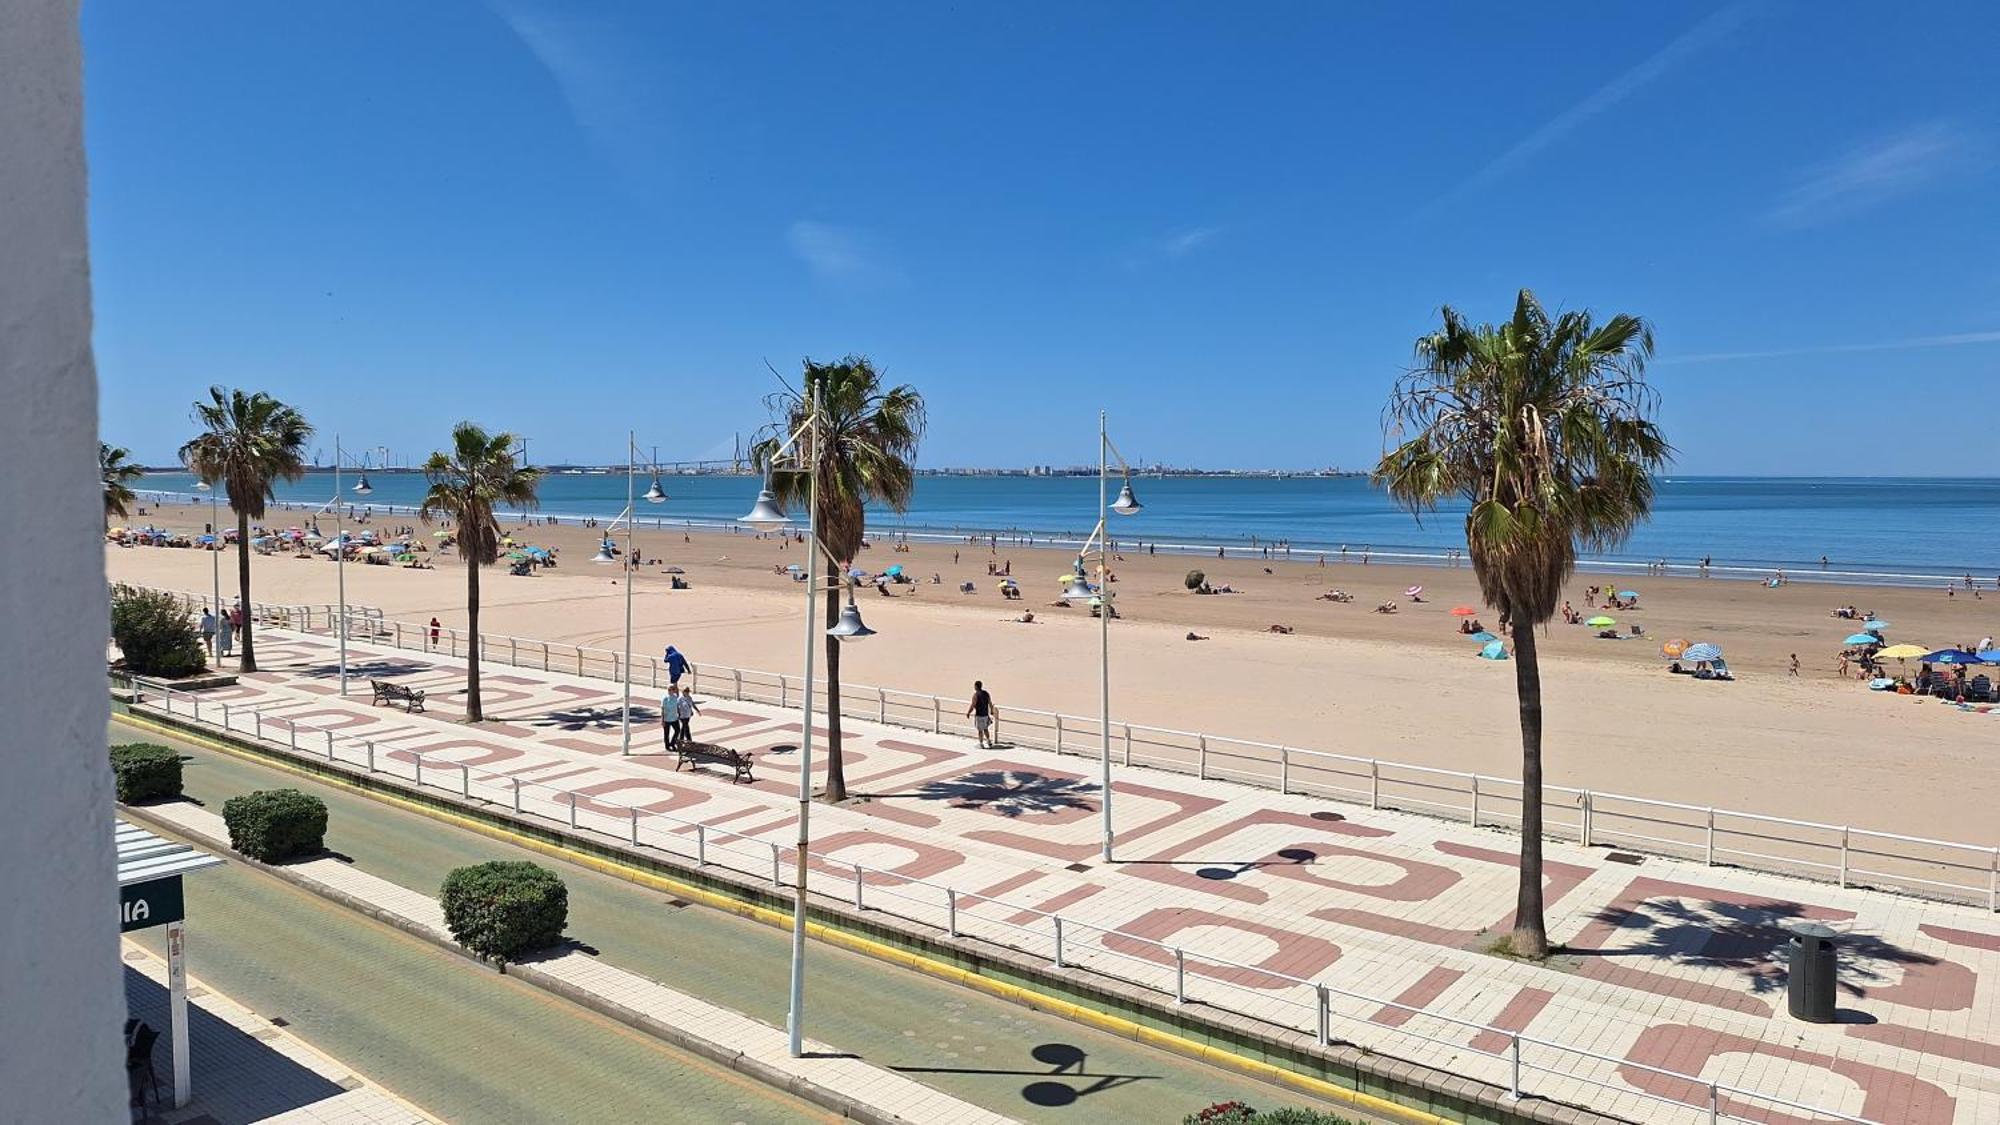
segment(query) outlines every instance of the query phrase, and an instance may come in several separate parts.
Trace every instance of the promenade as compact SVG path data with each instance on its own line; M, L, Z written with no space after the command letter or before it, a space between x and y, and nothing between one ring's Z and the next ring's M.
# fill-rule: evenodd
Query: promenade
M1081 975L1104 974L1306 1033L1314 1030L1322 984L1329 1037L1505 1088L1518 1050L1526 1093L1641 1121L1707 1120L1708 1082L1734 1089L1717 1096L1723 1113L1774 1123L1828 1120L1771 1098L1880 1122L1968 1123L2000 1117L2000 917L1974 908L1719 867L1549 843L1549 931L1566 951L1546 967L1516 963L1483 951L1510 923L1516 841L1506 833L1146 769L1116 770L1119 861L1100 861L1095 764L1005 744L998 749L849 718L845 726L849 804L815 808L813 889L832 900L1047 958ZM487 724L462 724L460 661L350 643L351 696L339 698L330 639L266 629L258 637L263 671L201 696L201 720L249 736L323 757L331 729L335 757L555 819L738 872L789 881L799 730L796 713L744 702L710 702L693 726L701 741L752 754L756 783L734 784L718 770L682 771L660 748L650 689L635 688L637 756L620 757L617 686L554 672L486 667ZM1832 1025L1801 1024L1784 1015L1784 924L1810 918L1842 930L1841 1018ZM427 714L370 706L369 677L429 691ZM189 696L175 697L175 717L192 718Z

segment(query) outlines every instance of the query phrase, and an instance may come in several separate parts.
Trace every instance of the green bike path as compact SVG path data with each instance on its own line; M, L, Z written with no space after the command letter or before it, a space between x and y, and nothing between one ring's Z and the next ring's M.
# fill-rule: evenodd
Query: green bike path
M967 1101L1028 1122L1107 1120L1172 1123L1212 1102L1235 1099L1262 1107L1313 1103L1304 1096L815 942L810 951L807 988L808 1034ZM324 799L330 809L327 847L370 874L433 896L451 868L492 859L527 859L559 869L569 889L569 936L593 949L606 962L778 1026L784 1024L789 966L788 933L445 824L355 793L201 747L113 724L112 741L165 741L185 755L185 793L217 813L226 798L260 788L297 787ZM326 1048L411 1099L456 1121L459 1117L368 1058L327 1038ZM292 943L292 926L306 919L223 919L256 946ZM235 983L231 973L197 961L190 967L248 1002L259 1003L253 989ZM429 990L385 969L380 974L385 991L411 984L409 1005L420 1008ZM190 881L190 912L203 931L220 927L195 896L201 880ZM274 952L290 963L260 974L253 957L239 969L268 978L284 978L298 963ZM747 1112L712 1116L691 1112L683 1120L757 1120ZM534 1082L531 1068L515 1067L509 1077ZM278 883L259 873L236 869L251 881ZM1319 1106L1365 1121L1346 1107ZM354 1003L372 1004L365 985ZM544 1038L525 1029L510 1039ZM564 1043L553 1054L577 1054ZM480 975L460 962L470 980Z

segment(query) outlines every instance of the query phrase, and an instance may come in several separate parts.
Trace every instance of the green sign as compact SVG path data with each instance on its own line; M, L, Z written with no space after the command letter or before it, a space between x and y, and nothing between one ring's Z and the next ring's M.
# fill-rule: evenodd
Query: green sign
M185 915L182 876L175 875L164 878L122 886L120 890L120 920L122 933L183 920Z

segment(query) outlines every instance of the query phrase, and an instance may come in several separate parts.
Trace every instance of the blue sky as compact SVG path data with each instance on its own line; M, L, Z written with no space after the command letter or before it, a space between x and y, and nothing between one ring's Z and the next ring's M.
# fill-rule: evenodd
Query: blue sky
M1183 464L1365 467L1380 452L1382 400L1441 303L1497 320L1523 285L1552 305L1639 313L1655 323L1664 418L1686 473L1920 473L1988 465L2000 377L2000 85L1991 72L2000 11L1990 4L1826 8L1800 3L1533 6L1266 4L557 4L530 0L233 4L92 0L84 19L98 353L106 438L162 462L186 435L188 405L211 381L265 388L302 408L328 438L421 456L462 416L531 435L535 459L616 460L628 425L666 457L713 457L760 422L772 365L859 351L927 394L930 466L1088 461L1100 405L1129 456Z

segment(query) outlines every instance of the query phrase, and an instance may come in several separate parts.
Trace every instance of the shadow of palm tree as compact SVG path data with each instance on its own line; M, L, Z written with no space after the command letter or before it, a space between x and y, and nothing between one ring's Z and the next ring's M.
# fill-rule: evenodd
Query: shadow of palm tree
M1804 920L1806 914L1799 904L1774 901L1740 904L1705 900L1692 904L1680 900L1648 901L1633 908L1611 907L1594 916L1623 930L1644 930L1643 941L1613 949L1569 949L1576 956L1649 957L1689 966L1732 970L1747 978L1754 993L1763 994L1783 990L1789 977L1789 933L1784 923ZM1847 932L1835 940L1838 986L1852 996L1865 996L1867 986L1889 980L1885 970L1891 965L1931 965L1939 959L1860 932Z
M432 666L401 659L384 658L380 659L350 660L347 665L347 674L350 680L360 678L387 678L435 671ZM316 679L337 679L339 675L339 665L336 661L331 663L315 662L289 671Z
M550 711L529 720L531 725L570 731L599 730L615 728L621 725L621 708L616 706L603 707L575 707ZM658 709L636 704L631 709L631 720L634 726L657 723L659 718Z
M1098 808L1091 796L1100 789L1096 784L1077 779L1051 777L1037 773L1008 770L982 770L956 777L929 782L913 793L872 795L879 799L887 797L913 797L924 800L949 801L954 807L986 810L1011 818L1027 814Z

